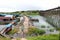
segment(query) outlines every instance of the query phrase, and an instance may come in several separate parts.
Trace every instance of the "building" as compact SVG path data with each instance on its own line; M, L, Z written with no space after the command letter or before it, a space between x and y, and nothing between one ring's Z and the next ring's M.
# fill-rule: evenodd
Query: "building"
M0 24L5 24L10 23L13 19L14 21L14 16L13 15L1 14L0 15Z

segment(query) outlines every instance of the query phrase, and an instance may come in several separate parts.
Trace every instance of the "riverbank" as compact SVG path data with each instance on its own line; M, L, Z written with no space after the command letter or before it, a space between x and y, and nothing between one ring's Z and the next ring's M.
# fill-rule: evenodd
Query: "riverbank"
M33 37L27 37L27 40L59 40L59 34L50 34L48 35L41 35Z

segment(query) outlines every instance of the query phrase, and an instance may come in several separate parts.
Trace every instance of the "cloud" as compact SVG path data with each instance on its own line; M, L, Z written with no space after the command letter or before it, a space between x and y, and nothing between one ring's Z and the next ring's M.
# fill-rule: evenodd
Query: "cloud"
M24 10L45 10L53 8L60 6L60 0L0 0L0 11L4 11L2 12L9 11L16 11L19 10L17 11Z

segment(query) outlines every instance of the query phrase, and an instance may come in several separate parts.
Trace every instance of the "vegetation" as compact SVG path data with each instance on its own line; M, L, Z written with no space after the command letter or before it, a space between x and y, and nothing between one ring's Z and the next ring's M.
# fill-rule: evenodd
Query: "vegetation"
M20 38L16 38L16 40L20 40Z
M12 40L9 38L7 38L0 36L0 40ZM20 40L20 38L16 38L16 40Z
M16 15L16 14L20 15L18 14L30 15L39 15L39 11L38 10L36 11L22 11L10 12L0 12L0 14L11 14Z
M56 30L60 31L60 28L56 28Z
M4 23L0 22L0 25Z
M45 25L42 25L41 28L45 28Z
M0 36L0 40L12 40L9 38L7 38Z
M26 34L31 35L33 34L34 35L41 35L45 33L45 31L43 30L37 29L39 28L32 27L28 29L28 33Z
M13 35L13 34L18 32L18 29L15 28L13 29L9 32L7 34Z
M55 29L50 29L50 32L53 32L54 30Z
M48 34L50 35L45 35L39 36L31 37L27 37L27 40L59 40L59 35L57 34Z

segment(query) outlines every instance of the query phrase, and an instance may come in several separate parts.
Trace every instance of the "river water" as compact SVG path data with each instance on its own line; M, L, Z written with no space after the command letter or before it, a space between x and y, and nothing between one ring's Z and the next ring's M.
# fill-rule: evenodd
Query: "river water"
M47 22L46 23L46 18L43 17L39 15L34 15L36 16L30 16L32 20L33 19L38 19L38 21L33 21L33 25L38 28L41 28L41 26L45 26L47 30L49 27L52 28L54 27L51 25Z
M33 19L38 19L40 21L33 21L33 25L37 28L42 29L46 31L46 34L50 34L48 33L54 34L59 33L59 31L55 31L57 30L45 20L48 20L44 17L39 15L34 15L36 16L30 16L32 20ZM50 32L50 29L53 29L53 32ZM41 26L46 26L44 27Z

